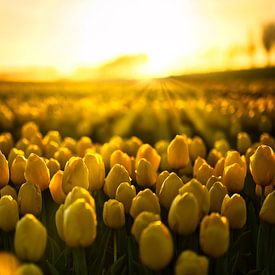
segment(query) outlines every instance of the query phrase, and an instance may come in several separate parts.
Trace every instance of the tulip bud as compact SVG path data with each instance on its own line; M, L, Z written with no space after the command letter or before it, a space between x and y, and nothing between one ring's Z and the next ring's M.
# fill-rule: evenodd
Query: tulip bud
M43 255L45 251L46 247L47 237L47 233L46 229L41 222L37 219L31 214L27 214L17 222L16 226L14 242L15 250L16 254L20 259L30 261L38 261Z
M213 167L214 167L219 159L223 156L217 149L213 148L209 153L207 157L207 163Z
M147 211L152 212L158 214L160 214L160 206L158 198L155 193L153 193L150 189L146 188L145 190L141 191L133 198L132 203L130 210L130 214L133 218L137 217L138 214L144 211Z
M103 160L100 154L94 153L89 153L85 155L84 160L89 172L89 190L91 191L98 190L102 188L104 184L105 174L105 168Z
M144 144L139 147L136 157L136 168L138 167L139 161L143 158L150 162L154 171L156 171L158 170L161 158L157 152L153 147L148 144Z
M128 155L132 156L136 156L137 152L139 148L142 144L142 141L138 138L136 136L132 136L131 138L126 141L127 147L128 148L127 151Z
M247 150L251 145L251 139L248 133L244 132L240 132L239 134L238 132L237 139L237 149L240 153L245 154Z
M8 184L9 180L9 169L8 162L5 157L0 150L0 172L1 170L0 177L0 188L1 188Z
M94 210L95 208L95 203L94 199L90 193L85 189L79 186L75 186L69 193L66 197L64 207L66 208L70 205L75 201L80 198L85 200Z
M173 255L173 242L172 237L167 227L160 221L155 222L151 223L142 231L140 238L139 247L140 257L142 264L155 271L161 270L169 264L172 259Z
M39 132L39 129L36 123L32 122L28 122L24 124L21 129L21 136L26 139L31 140L32 137L38 132Z
M205 185L203 185L195 179L192 179L187 183L182 186L179 190L179 194L183 195L184 193L189 192L193 194L197 200L199 205L200 212L200 216L205 216L203 215L208 214L210 206L210 202L209 193Z
M106 178L105 181L104 187L103 187L105 194L109 196L109 198L115 198L116 191L121 182L129 182L129 184L131 180L129 176L127 171L124 166L117 164L115 164L111 169Z
M210 177L214 175L214 170L210 165L205 162L201 165L196 173L196 179L204 185L206 185L207 182Z
M17 222L19 219L19 214L17 202L11 196L7 195L4 196L0 198L0 229L7 232L8 231L14 230Z
M167 149L169 144L169 141L165 140L161 139L163 140L160 140L157 142L156 143L154 146L159 155L164 155L162 154L167 153Z
M54 141L52 141L48 142L45 146L45 156L48 158L53 158L55 153L56 152L57 152L59 148L59 144L58 143Z
M191 275L189 274L196 275L207 275L208 273L208 268L209 262L207 257L198 255L194 252L190 250L184 250L179 256L176 263L175 270L175 275Z
M257 149L255 153L250 157L250 169L253 179L257 185L266 186L271 184L275 179L275 160L274 153L271 147L264 145L260 145Z
M71 152L68 148L64 147L59 147L58 151L56 151L54 155L54 159L56 159L59 163L62 170L64 170L66 164L70 159L72 157L72 153Z
M205 158L206 156L206 148L205 144L201 138L197 136L192 139L191 139L188 147L189 149L189 155L192 162L194 162L198 157Z
M210 256L215 258L223 255L228 250L229 244L229 224L227 218L217 213L213 213L204 217L200 225L200 246L203 252Z
M15 275L43 275L43 273L41 269L36 265L32 263L28 263L30 264L24 264L19 267L16 271Z
M122 203L114 199L110 199L104 203L103 212L103 220L106 226L113 229L118 229L123 227L125 223L125 220L124 207Z
M226 154L230 149L230 145L226 139L218 139L220 140L216 140L214 144L214 148L219 152L220 152L222 156L225 156Z
M0 150L6 157L8 156L10 151L13 147L13 139L10 133L4 133L0 135Z
M162 205L167 208L170 208L172 202L177 195L179 191L179 190L183 185L183 183L181 179L173 172L164 180L159 193L159 200Z
M42 199L41 190L38 185L28 182L27 182L22 185L21 186L18 193L18 204L21 216L25 214L30 213L34 215L38 215L41 211L42 207Z
M223 174L224 170L224 166L225 158L223 157L219 159L216 163L214 170L214 175L218 177L221 177Z
M136 189L134 185L131 185L127 182L122 182L118 187L116 191L116 194L115 199L123 203L124 207L125 213L129 213L132 202L132 200L136 195Z
M137 242L139 242L141 234L146 227L151 223L156 221L160 221L161 220L159 215L151 212L144 211L138 215L134 220L131 230L131 232L135 238Z
M18 155L14 160L12 164L10 169L11 177L11 181L18 186L20 186L26 181L25 178L24 174L27 161L24 156Z
M136 180L138 184L138 185L142 186L147 187L153 186L155 183L157 178L157 174L155 170L153 168L150 162L143 158L139 160L136 171Z
M227 188L220 182L218 181L213 184L209 191L210 203L210 212L220 212L221 210L222 203L227 193Z
M41 151L41 153L44 149L44 147L42 135L40 132L38 132L33 136L31 138L30 143L34 145L37 145Z
M18 268L19 264L17 259L14 254L8 252L2 251L0 251L0 271L2 272L1 275L14 275L16 271Z
M156 192L155 192L158 197L159 195L159 193L161 189L161 187L164 181L169 175L170 173L166 170L162 172L158 175L158 177L157 178L155 188L156 186Z
M51 179L57 171L58 172L60 169L60 165L58 161L55 159L51 158L48 160L46 160L46 164L49 170L50 176Z
M269 193L265 199L261 208L259 215L260 219L270 224L275 224L275 214L274 216L275 210L275 191Z
M22 150L24 153L30 144L30 141L28 140L29 139L23 138L21 139L17 142L15 146L17 148L15 149Z
M57 204L61 204L64 203L66 196L62 188L62 185L63 171L60 170L56 173L55 173L50 182L49 187L50 192L53 199Z
M239 193L243 190L245 181L245 173L243 167L241 167L238 163L234 163L224 168L223 177L223 183L227 188L228 191L232 193L234 192Z
M104 143L100 149L100 153L103 159L106 170L109 170L110 168L110 158L112 154L115 150L119 149L118 146L110 143L105 143L105 145Z
M42 151L40 147L38 145L34 144L31 144L27 147L26 151L26 155L27 159L31 154L34 154L41 157L42 155Z
M61 137L59 132L57 131L51 130L50 132L49 130L43 139L43 143L46 144L47 144L53 141L54 142L58 144L59 146L61 142Z
M262 133L264 134L261 134L260 138L260 142L262 145L266 145L271 147L274 151L275 149L275 139L272 137L267 133Z
M3 187L0 191L0 197L2 197L6 195L8 195L12 197L13 199L17 201L17 193L15 189L16 188L14 188L9 185L7 185Z
M206 184L207 189L210 190L212 186L213 186L215 182L221 182L222 180L222 179L219 175L219 177L212 175L214 176L211 176L208 180Z
M58 235L60 238L60 239L64 241L65 240L64 237L64 228L63 224L64 216L64 211L65 209L64 204L60 204L60 205L56 212L55 217L55 222Z
M83 199L77 199L64 210L63 223L63 229L64 239L67 245L71 247L77 247L79 246L84 247L88 246L92 244L96 237L96 231L97 223L96 214L94 208L88 203Z
M39 186L42 191L48 188L50 180L50 175L49 170L46 165L46 164L42 158L34 154L31 154L27 160L24 175L26 180L31 183L36 184Z
M74 188L72 187L79 186L88 189L89 185L89 178L88 169L86 165L83 160L79 157L72 157L66 164L64 171L62 182L62 188L65 194L67 194Z
M21 150L15 149L17 148L12 148L9 154L8 159L8 165L10 168L14 160L18 155L23 156L24 156L24 152Z
M111 154L110 161L110 165L111 169L115 164L118 164L123 165L128 172L129 176L131 173L131 158L125 153L124 153L120 150L116 150Z
M197 158L194 163L193 170L193 176L196 178L199 168L203 165L202 164L206 163L205 159L201 158L202 157L197 157Z
M226 195L223 200L221 210L221 214L227 218L229 222L230 227L234 229L241 229L245 225L247 217L246 204L244 199L239 194L235 194L231 196L233 197L229 197L229 195Z
M240 153L236 151L228 151L228 152L225 158L224 167L229 166L236 163L240 165L240 166L243 170L243 174L247 175L246 174L247 170L246 159L245 161L245 156L240 156Z
M176 135L176 136L170 143L167 149L167 153L168 163L173 169L178 169L183 168L188 164L189 160L188 142L186 136L178 135Z
M169 227L178 234L183 235L188 235L194 232L198 225L200 216L200 212L199 205L197 200L193 194L188 192L181 195L177 195L173 201L169 211L168 218Z
M70 137L65 137L63 143L62 142L62 147L64 147L68 149L69 149L70 152L75 153L76 151L76 140Z
M87 149L92 148L93 146L92 141L89 137L85 136L83 136L83 138L82 136L78 142L77 140L76 148L76 152L79 157L84 157L85 154Z

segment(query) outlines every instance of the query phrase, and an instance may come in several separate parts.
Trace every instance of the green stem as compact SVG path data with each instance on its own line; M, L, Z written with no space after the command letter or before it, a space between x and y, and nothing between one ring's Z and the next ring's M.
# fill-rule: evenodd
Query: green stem
M114 256L114 264L117 260L117 233L114 229L113 235L114 241L114 254L113 252Z
M77 247L79 248L74 248L72 249L73 259L73 265L74 271L76 275L88 275L87 265L86 260L85 249L82 247Z

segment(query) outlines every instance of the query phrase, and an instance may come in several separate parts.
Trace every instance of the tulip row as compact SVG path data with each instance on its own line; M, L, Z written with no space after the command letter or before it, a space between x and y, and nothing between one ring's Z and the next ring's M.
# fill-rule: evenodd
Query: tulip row
M11 133L1 133L0 138L0 234L0 270L17 270L21 274L62 274L66 272L77 274L128 273L142 274L161 271L167 274L245 274L249 272L266 272L271 275L274 270L275 254L274 246L275 242L274 228L275 220L275 153L275 141L273 137L263 133L258 143L252 143L250 136L244 132L239 133L236 140L237 150L231 150L227 139L219 139L208 153L203 139L199 137L189 138L184 135L176 135L172 141L161 140L154 147L135 137L125 140L116 136L103 145L93 143L89 137L83 137L78 140L68 137L63 139L58 131L50 131L44 137L40 132L37 124L30 122L22 126L20 138L15 144Z

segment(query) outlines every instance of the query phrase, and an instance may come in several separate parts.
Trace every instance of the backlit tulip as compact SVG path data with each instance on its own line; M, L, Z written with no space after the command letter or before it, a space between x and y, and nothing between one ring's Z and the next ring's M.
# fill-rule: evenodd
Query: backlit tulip
M225 195L223 202L222 201L221 214L224 216L228 219L230 227L234 229L241 229L245 225L247 217L247 213L245 200L239 194L235 194L230 197L229 195Z
M155 271L161 270L169 264L172 259L173 255L173 242L172 237L167 227L160 221L155 222L151 223L142 231L140 238L139 247L139 251L140 257L142 264Z
M45 156L48 158L53 158L55 153L56 152L57 152L59 148L59 144L58 143L54 141L51 141L45 145Z
M210 177L214 175L214 170L210 165L205 162L199 168L196 173L196 179L204 185L206 185L207 182Z
M227 188L228 192L234 193L233 192L239 193L243 190L245 181L245 177L246 175L243 168L237 163L235 163L228 166L225 166L223 174L223 183Z
M122 182L118 187L116 191L116 194L115 199L121 202L124 206L125 213L129 213L132 202L132 200L136 195L136 189L134 185L131 185L127 182Z
M110 158L112 154L115 150L119 149L118 146L110 143L106 143L102 145L100 149L100 153L103 159L105 167L107 171L110 169Z
M0 229L7 232L8 231L14 230L17 222L19 218L19 214L17 202L11 196L7 195L0 197Z
M9 169L8 160L7 162L6 158L2 152L0 150L0 188L1 188L8 184L9 180Z
M148 188L142 191L141 191L133 198L132 203L130 210L130 215L134 218L139 214L144 211L147 211L152 212L158 214L160 214L160 206L158 198L155 193L154 193L149 189Z
M184 250L179 256L176 263L175 268L175 275L207 275L208 273L208 268L209 262L207 257L198 255L194 252L190 250Z
M54 201L58 204L64 203L66 196L62 188L62 180L64 171L59 170L52 178L49 185L49 189L52 197Z
M122 203L114 199L110 199L104 203L103 212L103 220L106 226L107 226L113 229L118 229L124 226L125 222L125 218L124 207Z
M268 195L265 199L261 208L259 215L260 219L266 222L271 224L275 224L275 191L274 191L269 194Z
M220 177L215 176L211 176L208 180L206 184L207 189L210 190L212 186L213 186L215 182L221 182L222 180L222 178Z
M168 177L170 173L166 170L164 171L163 171L159 174L157 178L155 187L156 191L155 192L158 197L162 184L167 177Z
M63 142L62 143L62 147L65 147L71 151L69 152L75 153L76 151L76 140L70 137L65 137Z
M210 203L210 211L213 212L221 212L221 208L225 195L226 197L227 192L227 188L222 183L217 181L213 185L210 189L209 191Z
M16 270L15 275L43 275L43 273L41 269L36 265L32 263L27 263L29 264L23 264Z
M142 186L147 187L153 186L155 183L157 178L157 174L156 172L149 161L143 158L141 158L138 163L136 170L136 180L138 184L138 185Z
M72 187L79 186L88 189L89 185L89 178L88 169L82 158L78 157L72 157L66 164L64 171L62 182L62 188L65 194L67 194L74 188Z
M13 139L10 133L4 133L0 135L0 150L6 157L8 156L10 151L13 147Z
M109 198L115 198L116 191L121 182L129 182L129 184L131 180L127 171L124 166L117 164L115 164L111 169L106 178L105 177L104 190L105 194L109 196Z
M14 187L13 189L13 187L9 185L5 185L4 187L0 189L0 197L2 197L6 195L9 195L10 196L17 201L17 193L15 189Z
M14 160L11 166L10 170L11 180L15 185L20 186L26 181L24 174L27 161L24 156L18 155Z
M27 160L25 171L24 176L25 174L25 179L29 182L38 185L41 189L42 191L48 188L50 181L50 175L49 170L46 164L42 158L34 154L31 154Z
M167 153L168 163L173 169L178 169L183 168L188 164L189 160L188 142L186 136L178 135L176 135L176 136L170 143L167 149Z
M142 212L134 219L134 221L131 230L131 232L135 238L137 242L139 242L142 231L151 223L156 221L160 221L160 215L151 212L146 211Z
M172 172L164 181L162 184L158 197L160 202L164 207L169 208L172 202L177 195L179 191L179 190L183 185L183 184L182 180L178 177L176 173Z
M198 225L200 216L200 212L199 205L197 200L193 194L188 192L181 195L177 195L173 201L169 211L168 218L169 227L178 234L183 235L187 235L193 233L196 229Z
M61 239L64 241L64 227L63 223L64 217L64 211L65 209L64 204L60 204L60 205L56 212L55 217L55 222L58 235L60 238Z
M58 172L60 169L60 165L58 161L55 159L51 158L48 160L46 160L46 164L49 170L50 176L51 179L57 171Z
M59 147L58 151L56 151L54 155L54 159L56 159L59 163L62 170L64 170L65 167L67 162L69 161L72 156L72 153L68 148L64 147Z
M78 142L77 140L76 148L76 152L79 157L84 157L85 154L87 149L91 148L93 146L92 141L89 137L85 136L83 136L83 138L82 136Z
M40 147L37 145L35 144L31 144L27 147L26 152L25 154L27 158L32 154L34 154L41 157L42 155L42 151Z
M18 150L22 150L22 151L26 152L27 147L29 146L30 142L28 139L24 138L23 138L19 140L18 141L15 146Z
M112 167L116 164L119 164L124 166L127 171L128 171L129 175L131 174L131 158L125 153L124 153L120 150L116 150L111 154L110 161L110 167Z
M222 153L217 150L218 149L212 148L214 149L211 149L207 157L207 163L213 167L214 167L219 159L223 156Z
M214 170L214 175L218 177L221 176L223 176L224 168L224 166L225 158L223 157L219 159L216 163Z
M144 144L139 147L136 157L136 168L138 167L139 161L143 158L150 162L152 166L152 168L156 171L158 170L161 158L157 152L151 145L147 144Z
M198 157L205 158L206 156L206 147L204 141L199 137L197 136L190 140L189 147L189 155L192 162L194 162L197 158Z
M202 165L202 164L206 163L205 159L201 158L202 157L197 157L194 163L193 170L193 176L196 177L199 169Z
M0 251L0 269L3 275L14 275L19 266L19 263L17 259L14 254L13 254L9 252L4 251Z
M46 248L47 237L47 233L46 229L40 221L31 214L27 214L17 222L16 227L14 241L15 250L16 254L20 259L28 261L33 261L35 262L42 258Z
M212 213L212 214L204 217L200 225L200 246L203 252L210 256L215 258L224 255L228 249L229 245L229 223L226 217L222 216L217 213Z
M21 129L21 136L26 139L31 140L32 137L38 132L39 132L39 129L37 124L33 122L28 122L24 124Z
M240 132L239 134L238 132L237 139L237 149L240 153L245 154L247 150L251 145L251 139L248 133L244 132Z

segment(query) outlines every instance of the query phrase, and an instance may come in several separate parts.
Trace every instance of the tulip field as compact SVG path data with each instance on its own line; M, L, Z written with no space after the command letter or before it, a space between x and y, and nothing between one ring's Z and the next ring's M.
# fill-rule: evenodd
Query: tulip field
M275 274L275 81L271 78L206 78L202 79L177 77L163 79L92 82L20 83L0 82L0 275L19 274L35 275L44 274L119 274L234 275L264 275Z

